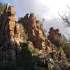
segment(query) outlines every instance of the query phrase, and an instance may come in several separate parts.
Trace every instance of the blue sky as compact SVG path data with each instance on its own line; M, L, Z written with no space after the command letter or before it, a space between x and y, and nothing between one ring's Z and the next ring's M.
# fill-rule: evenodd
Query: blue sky
M0 0L0 2L7 3L9 3L13 5L15 4L11 1L13 0Z
M70 0L0 0L0 2L6 3L10 3L13 7L14 6L16 14L16 18L20 17L24 17L26 13L28 13L33 12L34 14L37 18L37 19L41 21L42 19L46 19L45 20L43 24L44 28L48 31L50 30L48 29L52 26L55 28L59 28L61 33L67 36L66 32L70 33L70 28L62 28L65 26L61 23L64 23L60 20L58 19L60 19L58 15L58 10L61 14L62 16L62 12L66 12L66 14L68 17L70 13L68 12L70 11L69 8L68 10L66 6L67 4L70 5L69 2L70 4Z

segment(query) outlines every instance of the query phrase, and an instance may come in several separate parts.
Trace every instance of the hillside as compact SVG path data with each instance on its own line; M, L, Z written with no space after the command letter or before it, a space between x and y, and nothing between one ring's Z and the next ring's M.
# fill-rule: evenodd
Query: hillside
M23 17L21 17L18 21L17 23L15 16L15 11L14 7L9 4L7 4L4 10L0 15L0 38L1 36L0 41L0 70L69 70L70 68L70 44L66 42L66 38L60 33L59 29L54 29L53 27L49 28L48 36L47 34L45 37L44 32L43 24L38 20L37 19L34 15L34 13L32 13L28 14L28 13Z

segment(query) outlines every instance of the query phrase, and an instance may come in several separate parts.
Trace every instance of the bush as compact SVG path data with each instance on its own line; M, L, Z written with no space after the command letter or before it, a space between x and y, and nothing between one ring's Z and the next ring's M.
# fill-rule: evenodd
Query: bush
M0 62L0 70L15 70L15 67L14 63L10 62L5 64L6 63Z
M60 63L56 62L55 63L54 70L61 70Z
M36 53L40 50L38 48L34 48L34 46L29 46L28 48L31 53Z
M61 46L59 49L59 50L64 58L66 58L66 55L63 49L62 48Z
M70 44L66 43L63 45L64 52L66 53L66 57L69 58L70 58Z
M21 52L20 53L20 57L18 63L19 67L23 70L27 70L30 69L31 70L34 66L33 62L31 61L33 61L32 58L31 52L30 52L26 43L23 43ZM21 65L20 66L20 64L21 64Z

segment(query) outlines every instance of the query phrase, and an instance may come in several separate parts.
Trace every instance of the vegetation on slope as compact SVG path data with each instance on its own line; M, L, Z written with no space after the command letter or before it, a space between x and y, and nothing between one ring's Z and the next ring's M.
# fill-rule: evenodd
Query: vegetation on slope
M0 14L2 14L3 13L6 6L6 4L5 3L1 3L0 1Z
M38 54L39 52L40 51L36 48L34 48L34 46L29 47L29 45L28 47L26 43L23 43L22 46L22 50L18 53L19 55L17 61L17 67L16 65L17 69L18 70L34 70L36 65L40 66L41 70L52 70L51 66L49 65L52 64L54 65L54 68L52 69L57 70L68 70L70 67L70 44L66 42L68 41L65 39L67 38L63 37L63 45L58 47L56 46L54 46L56 51L61 52L63 58L66 58L63 60L65 60L63 64L63 62L55 61L54 57L49 53L50 54L47 54L46 58L45 58L48 64L47 63L45 67L44 64L42 66L42 60L44 60L40 58ZM1 62L0 63L0 70L15 70L15 66L14 68L15 64L12 62L8 64L5 64ZM5 5L7 4L0 3L0 14L3 13L3 12L5 8ZM24 40L27 40L28 38L26 32L24 35ZM50 63L49 59L52 58L54 63ZM34 54L36 55L31 55ZM45 30L43 31L45 32ZM44 34L45 37L45 33Z

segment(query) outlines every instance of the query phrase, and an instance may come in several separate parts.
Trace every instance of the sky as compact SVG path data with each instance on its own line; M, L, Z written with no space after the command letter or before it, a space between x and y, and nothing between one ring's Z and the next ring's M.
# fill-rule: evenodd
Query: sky
M69 3L70 5L70 0L0 0L0 2L6 3L10 3L11 5L15 7L16 15L16 19L18 19L18 17L24 17L26 13L32 13L30 12L34 13L34 14L37 18L38 20L42 21L42 19L46 19L45 20L43 24L44 29L48 30L47 31L48 34L48 32L50 27L54 27L55 29L58 28L59 28L61 33L63 34L68 38L67 32L68 33L70 33L70 28L68 27L69 28L64 28L64 27L63 23L58 14L59 11L60 15L63 15L63 13L67 13L66 14L69 18L70 9L67 8L67 5L70 7Z

